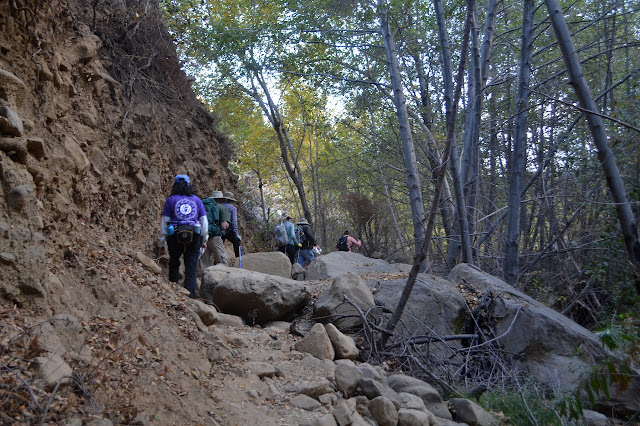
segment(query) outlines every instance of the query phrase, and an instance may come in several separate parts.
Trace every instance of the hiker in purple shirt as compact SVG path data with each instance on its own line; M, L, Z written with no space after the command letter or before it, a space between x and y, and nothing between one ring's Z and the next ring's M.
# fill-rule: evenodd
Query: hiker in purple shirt
M179 270L181 256L183 256L185 269L184 287L189 291L191 299L196 297L196 276L197 264L200 253L200 249L206 247L208 235L208 223L204 206L200 198L193 194L193 190L190 184L189 175L176 175L171 192L164 205L161 221L161 232L160 241L166 241L169 254L169 281L177 283L180 277Z

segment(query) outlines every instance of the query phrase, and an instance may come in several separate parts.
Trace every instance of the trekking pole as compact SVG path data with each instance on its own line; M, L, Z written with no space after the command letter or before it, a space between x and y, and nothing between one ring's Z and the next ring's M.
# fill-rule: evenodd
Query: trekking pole
M239 254L238 252L239 256L239 268L242 268L242 261L241 246L239 246L238 248Z

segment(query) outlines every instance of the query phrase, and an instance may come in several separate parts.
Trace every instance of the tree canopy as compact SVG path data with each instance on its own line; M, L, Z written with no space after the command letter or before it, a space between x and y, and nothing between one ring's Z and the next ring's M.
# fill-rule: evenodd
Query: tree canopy
M532 292L561 309L579 295L584 303L574 305L571 315L587 323L597 321L596 304L630 303L640 260L636 223L640 213L640 121L638 112L640 63L639 9L629 0L587 0L558 2L557 9L566 26L566 34L559 33L551 2L509 3L494 1L378 1L322 0L315 2L265 1L162 0L162 6L186 71L196 77L195 90L220 120L222 128L235 141L237 173L247 182L247 195L258 182L260 190L253 212L267 230L277 211L289 211L312 222L321 243L328 249L347 227L363 237L365 254L379 252L388 259L410 263L428 235L425 251L433 269L446 271L459 261L471 262ZM585 104L576 73L580 72L593 102ZM598 281L589 299L581 293L586 282ZM618 181L612 180L610 160L618 170ZM566 50L569 41L576 47L572 54ZM600 122L599 139L593 129ZM426 232L431 217L432 231Z

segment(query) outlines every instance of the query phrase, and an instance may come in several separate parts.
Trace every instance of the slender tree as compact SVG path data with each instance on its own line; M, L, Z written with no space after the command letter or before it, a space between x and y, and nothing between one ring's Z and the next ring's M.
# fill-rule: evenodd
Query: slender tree
M407 184L411 206L415 243L415 253L419 253L424 242L424 232L423 223L425 218L421 184L409 120L398 63L395 43L389 26L386 0L378 0L378 9L381 32L387 57L393 93L394 102L398 119L407 176Z
M614 154L610 148L604 126L588 85L583 74L579 57L572 40L558 0L544 0L566 65L570 83L573 88L581 107L585 110L588 125L597 149L598 157L614 202L626 248L629 260L636 275L636 290L640 295L640 245L636 221L630 204L624 184L616 163Z
M521 45L521 56L518 80L517 111L512 151L508 198L507 221L507 226L505 246L504 271L504 278L506 282L513 285L518 279L520 231L520 198L522 175L525 161L527 130L528 101L530 93L529 84L531 69L533 22L535 9L533 0L524 0Z

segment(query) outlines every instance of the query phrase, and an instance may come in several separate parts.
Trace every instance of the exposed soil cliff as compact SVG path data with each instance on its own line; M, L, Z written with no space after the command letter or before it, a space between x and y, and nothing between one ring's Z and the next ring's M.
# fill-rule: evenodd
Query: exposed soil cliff
M196 98L179 66L172 43L160 19L154 1L65 1L13 0L0 3L0 172L3 199L0 208L1 293L5 299L24 302L32 296L51 297L47 288L50 274L84 273L73 266L86 267L100 244L153 253L160 211L176 173L188 173L191 177L197 194L203 196L215 189L234 190L237 179L227 169L230 150L225 138L216 132L214 119Z
M166 278L143 268L141 252L154 258L160 212L176 173L190 174L196 194L203 196L215 189L236 191L237 177L228 171L230 147L224 137L217 132L215 120L194 96L186 76L181 70L169 36L161 22L155 1L11 0L0 2L0 357L2 368L0 376L0 423L25 424L110 418L117 423L128 423L141 413L152 413L142 423L200 423L213 421L209 411L223 417L225 409L212 407L213 381L206 381L211 369L202 334L194 325L195 318L185 318L185 297L166 285ZM72 368L73 383L51 388L37 380L33 361L46 352L57 355Z

